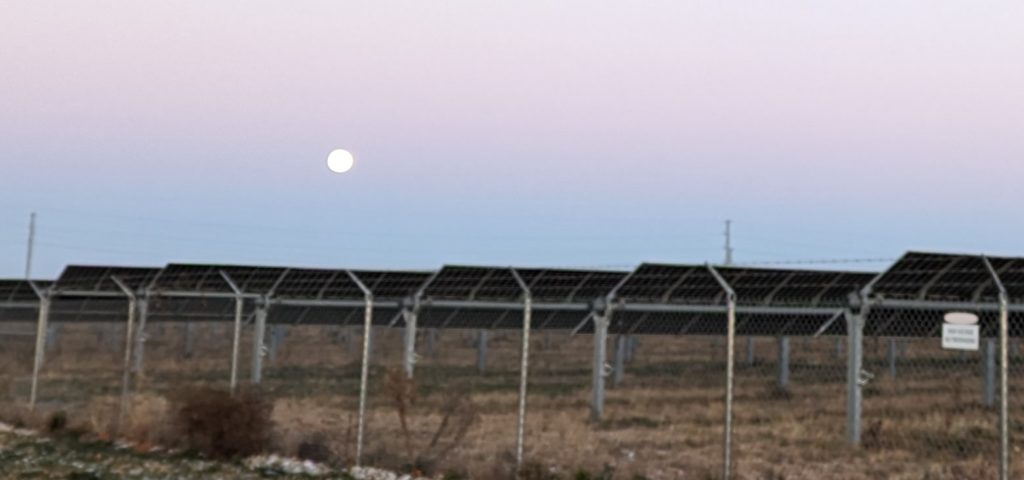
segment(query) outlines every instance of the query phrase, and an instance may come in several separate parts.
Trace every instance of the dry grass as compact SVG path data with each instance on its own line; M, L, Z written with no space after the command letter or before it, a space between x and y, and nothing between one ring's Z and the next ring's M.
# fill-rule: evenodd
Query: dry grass
M735 460L740 479L880 478L915 479L990 478L995 457L995 411L980 405L981 389L977 358L962 361L936 349L930 340L913 343L902 360L896 380L887 376L883 350L867 348L867 368L878 377L865 389L863 449L853 450L845 446L845 358L834 356L832 340L822 339L807 345L794 338L791 385L784 392L775 388L774 341L757 341L758 363L745 365L741 344L736 384ZM719 474L722 455L724 360L721 341L708 338L644 337L635 359L627 366L625 384L608 390L604 422L589 422L591 338L556 336L548 349L541 333L533 344L526 456L540 471L570 477L579 467L595 473L610 467L620 479L636 474L653 479L712 478ZM367 461L417 466L417 454L430 444L439 426L452 417L452 396L471 399L476 420L432 467L469 474L473 478L498 478L511 472L514 457L518 370L518 334L492 334L486 374L477 374L471 336L449 331L442 335L434 356L428 355L422 338L414 393L385 381L385 371L400 364L400 331L378 331L367 424ZM274 402L273 449L296 455L302 445L321 444L337 464L352 461L358 386L358 341L350 341L323 327L292 328L274 363L267 361L264 387ZM182 359L180 328L157 327L147 345L147 374L135 403L152 404L151 413L140 413L127 430L136 438L145 437L145 418L160 418L159 398L186 385L223 384L228 375L229 334L213 335L208 328L200 329L193 358ZM80 334L67 331L44 371L43 403L66 410L72 424L118 390L118 352L100 344L88 330ZM17 396L24 393L25 369L8 376L8 391ZM1020 419L1024 399L1013 398L1013 420ZM1024 426L1014 421L1014 438L1024 445ZM1024 453L1014 453L1015 471L1024 471ZM242 358L242 379L247 378L248 360Z

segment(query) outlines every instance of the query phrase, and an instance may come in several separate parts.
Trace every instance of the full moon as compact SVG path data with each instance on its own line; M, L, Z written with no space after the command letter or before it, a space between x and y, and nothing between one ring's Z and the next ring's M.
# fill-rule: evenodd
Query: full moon
M337 149L330 152L327 158L327 165L330 170L335 173L345 173L352 169L354 162L354 158L351 153L343 149Z

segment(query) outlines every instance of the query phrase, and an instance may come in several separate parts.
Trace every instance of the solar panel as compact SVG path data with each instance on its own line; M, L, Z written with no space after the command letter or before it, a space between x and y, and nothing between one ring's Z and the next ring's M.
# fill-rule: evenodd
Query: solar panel
M39 298L35 291L30 284L30 280L18 279L0 279L0 308L4 302L38 302ZM46 289L53 282L45 280L31 280L40 288Z
M598 270L538 269L516 269L530 289L533 300L537 302L568 303L590 302L596 299L605 297L627 276L627 272Z
M323 269L295 268L286 272L274 292L274 297L284 299L355 300L361 300L365 297L362 291L345 270Z
M277 267L225 265L177 264L170 264L160 272L152 288L157 292L173 291L178 292L228 294L234 293L230 285L222 276L221 272L225 273L245 294L268 294L285 272L285 268Z
M725 294L721 287L705 266L694 266L654 264L642 264L618 291L618 298L631 303L661 303L711 305L719 305L725 303Z
M424 298L429 299L457 300L468 301L519 301L523 296L523 291L513 274L511 268L503 267L481 267L445 266L425 289Z
M146 288L159 273L161 269L144 267L98 266L68 265L54 284L54 291L66 294L70 292L85 294L89 293L110 294L124 294L112 278L116 277L130 289L136 291Z
M875 277L875 273L810 270L716 267L718 271L736 293L738 304L780 307L841 307L849 304L849 294L856 292ZM726 304L726 293L706 266L684 265L642 264L618 291L618 298L630 303L657 303L718 306Z
M942 254L919 252L908 252L886 271L874 286L872 293L876 298L889 299L975 303L997 302L998 290L981 256L975 255ZM1007 290L1012 302L1024 301L1024 258L988 257Z
M423 310L418 319L418 328L470 329L506 329L519 330L523 328L522 310L504 310L465 308L432 308Z
M222 321L229 322L234 320L236 301L232 298L200 297L169 297L155 296L150 298L147 313L147 321L158 322L170 322L209 321L217 322ZM255 308L255 302L243 302L243 316L247 317L252 314Z
M413 296L431 277L433 272L405 271L377 271L357 270L352 272L371 290L375 299L382 300L400 300Z
M54 298L51 303L48 321L54 323L123 323L127 320L129 304L128 300L124 298L108 297L104 298L86 297L63 297L59 296Z

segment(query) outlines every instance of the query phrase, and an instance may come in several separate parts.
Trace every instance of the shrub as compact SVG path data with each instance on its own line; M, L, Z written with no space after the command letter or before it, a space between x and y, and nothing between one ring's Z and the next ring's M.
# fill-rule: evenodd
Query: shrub
M204 387L184 390L172 398L172 413L174 422L185 448L215 458L225 459L251 455L263 452L269 443L272 426L271 417L273 406L258 390L244 390L234 395L224 390Z

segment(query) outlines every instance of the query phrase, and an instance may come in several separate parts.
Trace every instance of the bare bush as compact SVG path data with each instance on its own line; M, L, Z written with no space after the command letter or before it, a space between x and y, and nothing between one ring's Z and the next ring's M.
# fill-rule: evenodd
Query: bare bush
M408 378L400 367L387 370L383 387L385 393L391 400L398 417L409 465L416 470L432 470L442 463L449 454L463 442L471 427L479 419L479 412L469 395L463 389L452 389L444 392L439 412L441 417L433 431L428 442L417 444L415 436L410 427L412 412L418 396L415 380Z
M274 405L257 390L244 390L234 395L225 390L203 387L183 391L171 398L173 419L185 448L216 458L235 458L264 452L269 444L272 428L271 416Z

